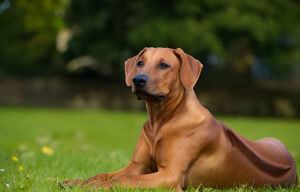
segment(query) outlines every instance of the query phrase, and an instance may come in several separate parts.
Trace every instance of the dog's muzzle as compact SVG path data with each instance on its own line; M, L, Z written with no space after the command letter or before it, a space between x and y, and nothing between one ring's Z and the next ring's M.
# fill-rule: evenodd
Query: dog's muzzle
M142 99L151 101L155 101L159 102L163 100L165 97L165 95L157 95L149 93L144 89L146 82L147 84L148 77L146 75L142 74L137 74L139 75L135 75L132 80L133 83L135 88L134 90L134 94L136 94L138 100Z

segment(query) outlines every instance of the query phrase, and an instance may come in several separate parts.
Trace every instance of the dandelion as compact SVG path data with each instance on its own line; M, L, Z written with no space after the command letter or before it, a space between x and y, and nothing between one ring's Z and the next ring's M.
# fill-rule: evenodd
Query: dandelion
M16 162L20 161L19 160L16 156L12 156L12 160Z
M22 170L24 169L22 165L20 165L18 170L20 171L24 171Z
M46 154L47 155L52 155L54 151L53 150L53 149L47 146L44 146L42 149L42 153Z

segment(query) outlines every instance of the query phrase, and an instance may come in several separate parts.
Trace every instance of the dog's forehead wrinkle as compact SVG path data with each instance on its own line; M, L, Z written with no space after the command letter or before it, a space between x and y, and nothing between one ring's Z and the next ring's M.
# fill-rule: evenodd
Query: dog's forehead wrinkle
M178 60L176 56L173 54L172 50L165 48L149 48L151 49L147 49L143 55L144 62L146 63L146 62L154 64L161 62L164 62L168 64L176 64Z

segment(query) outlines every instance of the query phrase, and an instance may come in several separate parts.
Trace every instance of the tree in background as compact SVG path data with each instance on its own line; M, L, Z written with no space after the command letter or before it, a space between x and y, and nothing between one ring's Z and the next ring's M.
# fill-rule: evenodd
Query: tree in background
M66 4L66 2L59 0L20 0L12 0L10 1L6 0L1 2L0 3L7 5L6 10L0 11L0 75L14 75L25 76L54 74L58 74L62 71L63 65L61 57L55 49L55 43L57 32L64 27L63 14Z
M98 61L100 69L104 74L119 76L122 70L124 60L135 54L144 47L151 46L182 48L187 52L203 61L207 68L214 71L215 76L210 76L214 79L220 79L225 70L233 78L251 79L252 73L258 73L258 77L269 77L273 74L278 75L282 74L295 65L300 63L300 49L299 45L300 29L298 20L300 11L297 1L282 1L278 0L274 1L262 0L258 1L248 0L244 1L234 0L227 1L221 0L209 0L199 1L195 0L159 1L148 0L142 1L132 1L110 0L103 1L91 0L72 0L67 13L67 22L74 30L74 37L70 43L69 58L81 55L90 55ZM267 71L261 75L259 71Z
M203 74L207 82L224 82L229 81L238 83L251 82L251 78L277 78L289 71L292 67L300 63L300 26L298 20L300 16L300 7L296 0L275 1L261 0L247 0L243 1L235 0L174 0L157 1L149 0L140 1L102 0L73 0L68 3L61 1L23 1L11 1L11 8L0 14L0 23L1 27L0 38L0 55L4 64L1 64L0 69L3 73L19 74L46 73L50 71L58 72L67 70L66 63L77 58L92 63L96 63L94 69L102 76L122 79L124 61L135 54L144 47L150 46L170 47L175 48L180 47L203 62L205 69ZM55 47L55 40L57 33L64 28L70 28L72 36L63 54L58 54ZM210 75L206 76L208 70Z

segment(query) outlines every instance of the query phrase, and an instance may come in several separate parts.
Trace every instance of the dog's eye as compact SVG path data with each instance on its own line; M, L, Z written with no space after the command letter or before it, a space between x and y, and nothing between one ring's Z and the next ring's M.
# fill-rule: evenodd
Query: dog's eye
M165 69L170 67L171 66L165 63L159 63L159 68L161 69Z
M138 63L137 61L137 66L139 67L143 66L143 61L139 61Z

